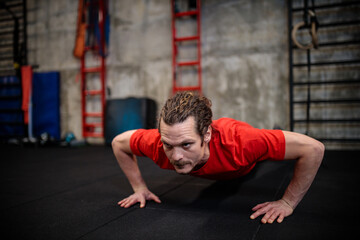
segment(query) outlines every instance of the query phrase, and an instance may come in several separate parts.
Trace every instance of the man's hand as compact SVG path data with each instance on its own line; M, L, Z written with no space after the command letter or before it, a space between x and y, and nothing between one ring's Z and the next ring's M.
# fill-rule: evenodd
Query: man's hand
M154 194L147 189L142 189L135 192L135 193L124 199L118 202L118 205L125 208L128 208L133 205L139 202L140 202L140 208L144 208L145 206L146 200L152 200L158 203L161 203L160 199Z
M265 214L261 221L263 223L273 223L277 218L277 222L280 223L284 220L284 218L292 214L293 213L293 209L285 200L281 199L280 200L271 202L267 202L260 204L259 204L252 209L252 210L256 212L254 213L249 218L254 219L261 215Z

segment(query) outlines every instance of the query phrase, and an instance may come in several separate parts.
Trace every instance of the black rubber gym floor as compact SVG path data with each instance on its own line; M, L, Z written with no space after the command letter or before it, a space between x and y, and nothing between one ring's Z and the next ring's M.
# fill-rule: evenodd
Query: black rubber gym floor
M145 209L140 209L139 204L126 210L117 206L117 202L132 193L130 185L118 166L110 147L98 146L90 146L79 148L62 148L52 147L42 148L1 145L1 237L10 236L6 239L178 239L345 239L349 237L354 240L359 235L360 211L360 195L358 186L360 182L360 151L327 151L323 163L315 180L308 193L292 215L279 224L261 224L260 219L250 220L251 208L259 203L279 198L290 181L294 162L262 162L249 176L229 181L215 181L179 175L174 172L160 169L147 158L139 158L139 165L150 190L160 197L162 204L148 202Z

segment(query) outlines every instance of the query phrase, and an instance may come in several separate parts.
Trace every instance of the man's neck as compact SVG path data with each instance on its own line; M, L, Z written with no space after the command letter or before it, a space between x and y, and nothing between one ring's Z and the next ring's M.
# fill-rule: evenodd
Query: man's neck
M198 170L206 164L210 156L209 143L206 143L205 148L204 155L201 161L196 165L192 171L196 171Z

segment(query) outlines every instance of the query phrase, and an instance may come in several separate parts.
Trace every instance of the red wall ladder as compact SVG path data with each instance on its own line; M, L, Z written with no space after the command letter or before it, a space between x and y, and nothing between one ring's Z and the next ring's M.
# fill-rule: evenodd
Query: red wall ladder
M85 46L83 55L81 58L81 73L82 115L82 133L84 138L91 137L104 137L104 125L105 99L105 75L106 71L105 60L105 18L104 20L105 13L104 0L94 1L98 4L99 16L100 44L92 46ZM95 74L99 74L100 85L100 89L88 89L87 78L89 74ZM100 111L94 112L88 112L87 108L87 104L90 100L94 100L97 96L98 99L100 96ZM86 57L86 53L94 54L100 63L94 67L87 67L86 63L87 59ZM88 24L87 29L93 26ZM99 54L99 49L102 53L104 54ZM87 9L90 6L86 6Z
M172 12L172 44L173 48L172 63L173 86L172 90L173 94L179 91L198 91L201 95L202 91L202 79L201 56L201 2L200 0L196 0L196 9L191 9L188 11L184 11L178 12L176 5L177 0L171 0ZM197 31L196 35L192 36L178 37L176 31L176 20L181 21L181 18L190 17L196 17ZM187 41L196 41L197 59L190 61L179 61L178 56L178 44ZM197 85L189 86L179 86L179 82L181 75L180 71L182 67L186 66L192 66L197 68Z

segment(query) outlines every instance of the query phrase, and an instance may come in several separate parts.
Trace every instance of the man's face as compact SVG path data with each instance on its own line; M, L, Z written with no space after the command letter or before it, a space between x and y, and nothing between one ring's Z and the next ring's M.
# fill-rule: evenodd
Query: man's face
M195 123L194 117L188 117L184 122L175 124L171 126L166 124L161 118L160 127L161 141L162 141L164 150L166 155L177 172L181 174L187 174L191 172L197 165L205 163L209 157L208 144L206 144L210 141L211 131L209 127L208 133L204 137L205 140L203 144L200 135L196 132Z

